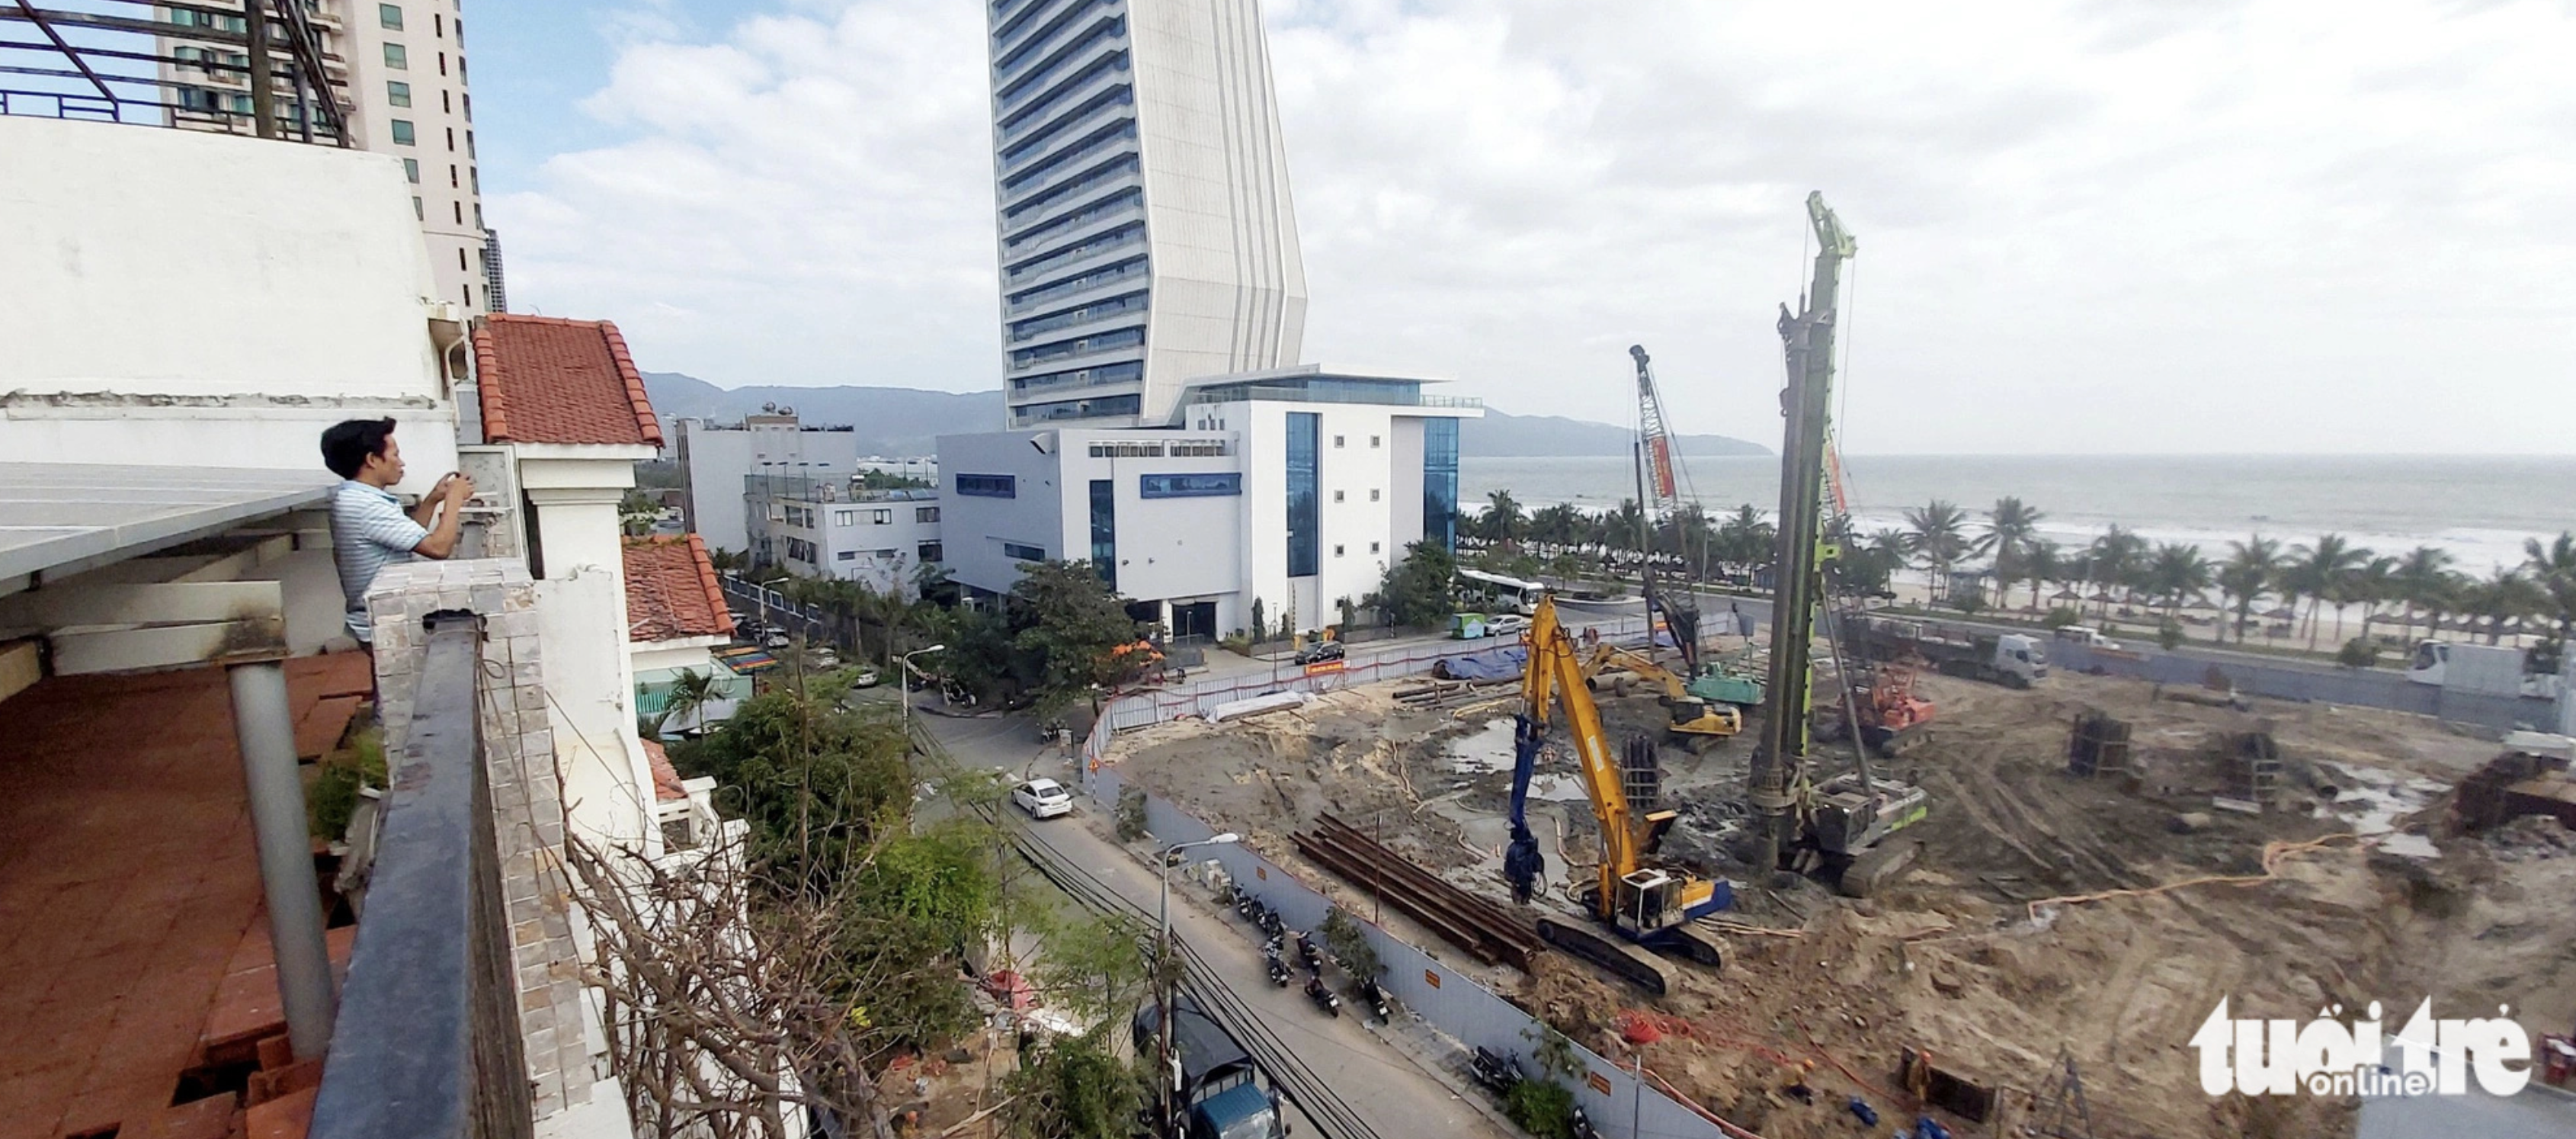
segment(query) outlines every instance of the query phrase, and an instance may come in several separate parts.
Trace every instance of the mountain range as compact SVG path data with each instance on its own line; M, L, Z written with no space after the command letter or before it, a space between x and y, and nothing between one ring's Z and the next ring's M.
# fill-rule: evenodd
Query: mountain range
M891 457L933 454L937 435L1001 428L1004 406L1000 390L957 393L905 388L852 386L816 387L755 386L727 389L679 372L644 372L643 376L652 405L665 423L681 416L731 422L769 407L792 408L805 424L855 426L860 453ZM1628 455L1634 435L1631 428L1554 416L1517 416L1488 407L1483 418L1461 422L1461 454L1473 457L1563 457ZM1676 435L1676 451L1691 456L1764 455L1769 449L1747 441L1719 435Z

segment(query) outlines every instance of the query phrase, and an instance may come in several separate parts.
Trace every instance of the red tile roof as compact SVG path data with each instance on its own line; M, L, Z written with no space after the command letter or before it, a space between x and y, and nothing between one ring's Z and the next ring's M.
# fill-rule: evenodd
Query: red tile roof
M705 546L696 534L673 538L627 538L622 554L632 642L649 642L697 636L729 636L735 628Z
M687 792L665 748L660 742L648 739L643 741L643 747L647 754L653 776L657 801L671 801L687 798Z
M617 328L611 322L497 314L482 319L473 334L484 435L491 442L663 445L664 440L639 373Z

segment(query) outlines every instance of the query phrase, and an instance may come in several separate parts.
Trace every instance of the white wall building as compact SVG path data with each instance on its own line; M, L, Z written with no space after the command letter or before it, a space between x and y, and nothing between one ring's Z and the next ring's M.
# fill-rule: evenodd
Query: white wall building
M477 697L480 758L496 757L522 807L483 835L505 867L560 859L565 832L601 837L650 857L666 853L654 778L636 736L617 500L661 440L639 376L608 324L499 316L469 329L461 302L440 297L400 162L382 154L121 124L0 116L0 307L11 321L0 386L0 645L43 668L39 689L73 673L126 673L220 664L232 675L237 747L220 699L190 709L181 727L252 771L283 772L247 798L269 848L287 852L268 899L315 896L288 691L241 678L314 669L316 651L338 640L344 603L321 503L340 479L323 469L318 438L337 420L393 416L408 474L397 493L421 494L450 469L472 470L479 486L455 560L388 567L376 580L378 602L411 581L431 608L379 609L373 677L387 730L407 721L420 688L418 633L429 612L469 611L481 620L472 686L445 688ZM481 926L515 967L521 1011L546 1010L521 1026L537 1136L629 1135L623 1096L579 1018L589 1014L562 892L537 900L532 873L508 915ZM178 856L121 863L155 897L233 897L260 860L181 844ZM181 1011L211 1008L219 974L189 994L186 967L140 976L125 962L113 980ZM346 1014L323 1065L323 1111L372 1091L331 1067L353 1041L418 1029L414 1022L354 1034ZM268 905L279 972L308 928L323 1005L331 990L318 912L305 923ZM359 924L349 983L388 967L382 891ZM138 1055L168 1045L167 1071L202 1061L191 1037L144 1039L116 1029ZM155 784L169 799L145 814L179 819L226 801ZM100 717L100 736L167 734L174 724ZM471 391L480 403L480 435L459 443L459 402ZM391 838L376 852L378 874L417 847ZM126 1134L159 1133L153 1118L125 1117ZM39 974L17 983L88 984ZM395 812L414 784L396 781ZM387 749L406 762L399 731Z
M675 421L673 459L680 465L685 493L684 514L688 530L699 535L711 550L747 551L752 541L744 478L749 475L774 475L823 479L846 479L858 468L857 437L852 427L805 425L790 411L748 416L742 423L727 425L686 418Z
M1129 426L1164 422L1186 383L1198 377L1276 367L1299 359L1306 308L1306 291L1264 34L1256 0L1001 0L988 7L1008 426Z
M1067 428L941 437L946 556L957 581L979 595L1006 593L1026 562L1051 559L1091 561L1136 608L1137 617L1162 622L1173 635L1214 637L1248 627L1256 598L1273 629L1285 620L1302 633L1341 623L1340 602L1358 605L1410 543L1430 536L1455 548L1457 421L1482 414L1476 401L1423 395L1420 380L1335 375L1307 366L1201 380L1180 401L1182 424L1166 428Z
M863 582L877 593L912 593L919 566L944 564L942 501L934 490L867 490L855 488L851 479L777 475L749 475L742 479L751 533L749 550L754 566L780 565L799 575L835 577Z
M430 255L437 298L459 302L473 315L502 310L492 299L500 289L497 241L485 228L481 209L462 21L456 0L306 0L307 23L317 35L327 73L311 97L336 99L350 123L353 146L402 160L417 229ZM173 31L157 38L160 77L173 85L171 123L184 129L255 134L241 0L197 0L188 7L160 10ZM271 36L272 75L278 129L290 138L299 132L291 60L280 35Z

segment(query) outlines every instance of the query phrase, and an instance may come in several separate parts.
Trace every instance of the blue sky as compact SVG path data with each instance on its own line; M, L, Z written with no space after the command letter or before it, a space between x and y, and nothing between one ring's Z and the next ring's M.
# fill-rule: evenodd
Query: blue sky
M2145 6L2035 0L1986 16L1894 0L1739 6L1680 0L1263 0L1312 301L1304 357L1334 366L1441 377L1505 410L1623 421L1630 343L1648 346L1679 428L1763 440L1776 437L1777 309L1804 277L1804 194L1821 188L1861 241L1846 315L1845 446L1853 452L2567 452L2576 403L2576 130L2576 12L2550 0L2349 0L2327 21L2298 0L2182 0ZM996 386L1000 364L982 6L969 0L479 3L467 7L488 217L504 236L514 308L616 319L648 369L684 371L719 384L873 384L973 391Z

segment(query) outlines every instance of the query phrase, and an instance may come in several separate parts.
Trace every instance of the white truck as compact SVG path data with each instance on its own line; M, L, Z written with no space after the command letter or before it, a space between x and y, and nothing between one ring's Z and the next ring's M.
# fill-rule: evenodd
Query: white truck
M2428 641L2418 643L2405 671L2410 680L2449 691L2498 696L2554 698L2559 678L2527 673L2524 651L2517 647Z

